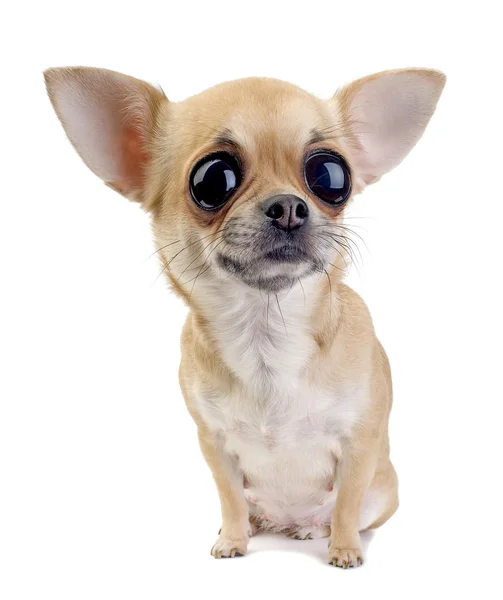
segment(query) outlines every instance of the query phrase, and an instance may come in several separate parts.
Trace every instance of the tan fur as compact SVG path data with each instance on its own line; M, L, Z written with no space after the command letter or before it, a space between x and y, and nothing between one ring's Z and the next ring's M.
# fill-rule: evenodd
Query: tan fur
M340 225L344 218L343 209L328 206L306 189L301 168L305 154L316 148L328 148L345 156L353 172L353 196L375 177L358 172L353 166L364 151L351 117L351 100L369 78L350 84L326 103L290 84L274 80L255 78L222 84L175 105L152 88L144 144L144 180L141 196L145 210L150 212L163 268L175 291L191 307L182 335L181 388L189 411L197 425L202 452L214 477L222 507L222 529L212 552L217 557L245 554L253 525L268 527L263 517L251 513L243 491L245 479L239 468L240 457L227 455L224 444L226 432L215 429L201 411L201 396L218 407L222 399L255 397L252 384L239 376L226 360L217 324L218 310L209 308L207 290L218 289L219 279L211 258L219 242L219 232L235 215L246 215L267 197L279 193L294 193L306 199L314 216ZM296 324L313 343L299 373L308 390L333 390L334 402L341 390L352 390L363 381L368 383L368 394L348 433L339 436L340 451L334 451L333 462L336 475L337 497L330 524L329 562L339 567L357 566L363 561L359 537L361 503L375 491L384 500L380 512L366 528L381 526L398 508L397 477L389 458L388 419L392 401L391 375L387 357L375 335L370 315L362 299L342 282L347 254L333 251L326 274L308 289L303 321ZM223 209L205 214L191 201L188 186L190 169L198 159L209 152L228 148L238 153L244 167L244 177L239 191ZM59 82L72 76L71 70L54 71L47 78L51 98L59 115L57 95ZM443 76L433 70L379 73L372 78L412 72L427 80L438 80L438 96L443 85ZM274 376L263 385L264 394L274 394ZM272 431L271 449L277 441L277 432ZM140 92L151 89L140 83ZM312 132L321 132L319 141ZM121 181L113 185L120 190ZM207 266L210 274L202 275Z

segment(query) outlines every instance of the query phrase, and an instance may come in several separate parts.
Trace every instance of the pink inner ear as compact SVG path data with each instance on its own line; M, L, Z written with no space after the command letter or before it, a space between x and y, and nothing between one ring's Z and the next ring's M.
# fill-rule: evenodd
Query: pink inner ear
M434 110L445 81L444 76L434 71L409 69L395 72L386 72L365 78L350 86L350 98L348 112L354 123L352 130L360 145L360 149L353 151L351 161L361 180L367 184L374 182L401 162L419 140Z
M126 195L136 190L141 189L144 180L146 164L150 158L150 153L144 149L144 140L137 126L129 124L122 129L120 137L121 159L120 172L121 170L121 180L110 182L109 185Z
M161 92L143 82L112 71L93 69L73 68L50 71L46 74L47 86L53 103L69 138L88 167L108 185L131 199L141 201L139 193L143 187L147 163L150 159L146 141L154 103L159 102L165 97Z

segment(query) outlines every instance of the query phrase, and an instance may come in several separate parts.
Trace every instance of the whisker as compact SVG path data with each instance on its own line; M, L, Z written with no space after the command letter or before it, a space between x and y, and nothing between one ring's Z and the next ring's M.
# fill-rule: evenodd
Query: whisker
M338 247L338 245L340 245L337 240L335 240L327 235L319 232L318 237L327 241L332 242L330 245L340 256L344 262L346 270L348 266L344 256Z
M346 251L350 258L353 265L354 263L355 267L357 267L357 263L355 253L353 248L350 243L350 242L347 237L341 236L337 236L337 238L336 242ZM342 238L344 241L343 243L341 240Z
M222 237L219 239L206 258L194 279L192 283L192 287L190 289L189 298L189 302L191 298L194 288L199 277L205 273L212 266L208 262L211 255L218 247L223 241ZM204 271L202 270L207 262L208 265Z
M275 296L278 308L282 319L285 331L286 336L288 339L288 334L285 321L284 318L280 305L279 300L277 294L275 294Z
M145 262L151 258L156 254L162 250L173 245L181 242L181 240L177 240L177 241L172 242L156 250L146 258L144 262Z
M293 288L294 284L295 284L295 280L293 279L292 278L292 282L290 287L288 291L283 298L284 299L286 298Z
M167 264L164 264L163 268L161 270L154 280L151 285L151 287L154 286L154 285L164 272L167 268ZM163 258L163 263L165 263L164 259Z
M222 238L217 238L217 240L212 240L206 245L204 247L196 256L184 269L177 278L176 281L178 282L182 276L193 263L204 253L207 248L211 246L211 244L218 240L218 239L222 240L224 238L220 237Z
M195 244L200 242L205 239L213 235L216 235L221 232L225 231L226 227L216 231L195 241L188 244L174 255L173 257L166 261L162 255L161 255L164 265L160 272L155 279L151 285L153 286L161 276L169 267L170 264L184 251ZM164 248L159 248L154 254L158 252Z
M211 266L209 263L205 270L201 272L201 269L200 270L196 276L193 282L190 293L189 294L189 301L190 301L196 282L198 278L208 270ZM206 258L201 268L207 263L211 255L216 248L223 242L223 238L221 238L212 249Z
M365 241L361 235L357 232L353 231L351 227L343 225L336 225L337 228L340 228L344 230L349 232L359 238L361 241L365 246L367 250L368 251L369 251L368 246L367 246Z
M344 240L348 245L348 247L350 247L358 253L359 260L360 264L363 264L363 258L359 247L357 243L348 235L340 235L340 238Z
M298 279L297 277L298 281L301 287L303 292L304 304L304 309L306 306L306 299L305 290L301 280L299 276Z
M332 317L332 286L330 277L328 272L325 268L324 271L327 277L329 283L330 297L330 320Z
M321 232L321 234L337 242L340 246L344 248L350 257L353 263L357 267L356 254L358 254L359 260L359 264L363 264L363 258L359 246L351 237L352 236L342 233L337 233L328 229ZM361 239L368 252L368 248L360 235L352 231L348 228L345 229L360 239Z
M224 227L203 237L187 245L184 249L185 249L191 246L212 236L225 231L228 227ZM159 252L163 250L168 247L181 242L181 240L177 240L179 241L172 242L163 246L159 248L146 259L144 260L147 260ZM172 259L176 258L176 254Z
M267 297L267 304L266 321L268 334L270 334L269 325L269 311L270 299L270 295L268 292Z

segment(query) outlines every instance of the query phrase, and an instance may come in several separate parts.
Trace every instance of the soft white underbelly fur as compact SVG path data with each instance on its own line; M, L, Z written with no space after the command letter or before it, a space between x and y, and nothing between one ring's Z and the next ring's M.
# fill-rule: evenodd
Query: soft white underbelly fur
M337 464L341 456L341 442L349 433L357 417L358 398L362 393L361 388L345 392L351 397L351 403L345 394L326 395L317 390L304 390L289 397L285 403L266 401L263 405L244 396L231 398L217 394L197 394L201 413L237 469L241 472L245 496L249 503L250 513L265 528L284 530L329 525L337 494ZM362 517L362 529L375 512L364 498L363 512L373 514Z
M244 492L250 507L250 513L265 527L280 529L289 529L304 526L317 526L329 523L336 497L335 476L336 458L327 443L310 443L287 447L270 447L266 444L248 444L233 434L227 438L226 449L238 457L239 468L243 471Z
M263 529L294 531L303 528L319 527L330 524L337 496L336 467L339 450L338 444L320 443L302 444L295 448L270 448L266 445L248 444L238 437L231 434L227 439L226 450L234 455L243 474L244 493L249 505L250 514ZM386 505L386 496L378 489L370 488L364 496L360 512L360 530L366 529L379 517Z

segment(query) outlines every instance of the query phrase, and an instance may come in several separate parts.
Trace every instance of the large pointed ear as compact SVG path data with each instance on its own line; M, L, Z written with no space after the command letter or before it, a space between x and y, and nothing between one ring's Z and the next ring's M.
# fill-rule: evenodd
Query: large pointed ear
M141 201L145 171L149 158L149 140L160 103L167 100L161 91L140 80L109 70L77 67L49 69L44 74L49 97L68 137L87 166L108 185L130 199Z
M335 94L331 102L335 103L338 118L342 119L348 143L349 159L356 174L364 185L374 182L401 162L421 137L435 109L438 100L445 84L445 75L438 71L425 69L405 69L378 73L353 82Z

